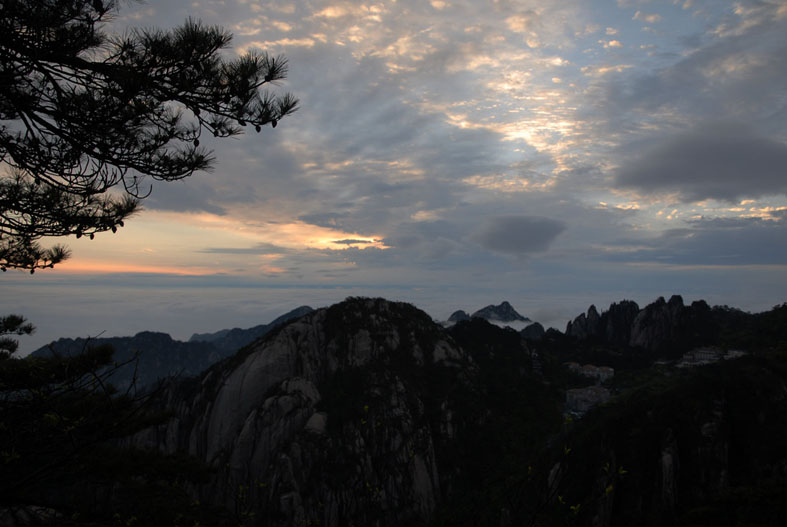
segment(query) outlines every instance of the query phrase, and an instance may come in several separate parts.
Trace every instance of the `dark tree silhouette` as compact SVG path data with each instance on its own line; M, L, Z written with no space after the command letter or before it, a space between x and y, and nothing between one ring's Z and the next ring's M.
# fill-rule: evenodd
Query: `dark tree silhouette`
M27 323L24 317L12 314L6 316L0 317L0 360L7 358L14 354L18 348L18 341L8 335L14 335L18 336L25 335L29 335L34 332L34 328L32 324Z
M209 520L211 512L195 508L183 485L201 480L208 470L195 460L122 446L122 439L149 426L162 423L168 416L152 406L159 388L148 392L138 391L133 382L127 391L119 392L112 385L113 375L125 365L112 363L113 348L107 345L94 346L88 341L80 353L16 359L12 356L18 345L14 337L33 333L33 328L22 316L10 315L0 319L0 525L19 525L199 525L198 519Z
M230 44L231 34L190 19L176 29L165 31L132 31L122 35L109 35L102 30L119 6L117 0L3 0L0 4L0 268L34 269L51 267L69 256L64 245L44 249L39 243L43 237L89 236L121 227L151 189L145 178L171 182L211 167L212 154L199 144L200 135L205 131L219 138L239 134L244 127L276 126L279 120L296 110L297 100L288 93L276 95L265 88L286 77L287 60L264 53L249 53L230 61L220 54Z

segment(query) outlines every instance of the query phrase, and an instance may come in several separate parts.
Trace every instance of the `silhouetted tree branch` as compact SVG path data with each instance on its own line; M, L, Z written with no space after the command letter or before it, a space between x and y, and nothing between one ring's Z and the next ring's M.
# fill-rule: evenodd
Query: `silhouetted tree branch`
M43 238L76 235L93 237L97 232L116 231L151 191L144 178L169 182L185 178L197 171L209 169L214 158L199 142L203 130L219 138L240 134L244 126L276 126L279 120L296 110L297 100L289 94L276 95L265 89L287 76L287 59L253 51L230 61L220 55L230 44L232 35L218 27L209 27L190 19L180 27L168 31L148 30L108 36L102 28L117 8L117 0L5 0L0 3L0 239L0 268L49 268L68 257L69 251L61 245L43 249L38 242Z

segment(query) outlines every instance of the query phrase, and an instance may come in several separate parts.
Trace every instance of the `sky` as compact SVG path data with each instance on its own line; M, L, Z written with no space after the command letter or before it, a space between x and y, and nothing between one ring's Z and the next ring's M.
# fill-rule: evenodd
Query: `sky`
M117 233L67 241L74 254L66 263L34 275L8 271L0 282L0 311L24 314L38 329L20 343L23 354L60 337L131 335L142 330L163 331L183 340L193 333L262 324L299 305L324 306L351 296L378 296L410 302L443 321L456 309L471 311L507 300L523 315L559 329L591 304L605 310L611 302L629 298L643 305L673 294L757 312L787 300L787 0L529 0L267 1L243 0L153 0L123 6L107 31L176 26L189 17L226 28L235 35L227 57L257 49L289 59L289 76L276 90L290 92L300 100L299 110L272 129L208 143L217 158L213 169L177 183L155 183L142 211Z

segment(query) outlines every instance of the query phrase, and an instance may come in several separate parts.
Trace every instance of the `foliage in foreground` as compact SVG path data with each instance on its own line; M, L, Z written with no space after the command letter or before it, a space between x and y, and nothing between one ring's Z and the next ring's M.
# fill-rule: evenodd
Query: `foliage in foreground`
M0 336L5 339L4 351L0 352L0 502L0 523L11 521L63 525L112 525L133 520L133 525L196 525L200 518L220 518L216 513L191 502L186 487L208 476L207 468L191 459L122 447L120 440L144 428L161 422L169 416L151 410L148 403L156 393L137 394L133 387L120 394L108 382L113 371L122 365L112 363L113 350L110 346L86 347L82 353L71 356L19 359L10 356L17 343L7 335L29 334L33 329L21 316L0 318Z
M104 33L104 26L118 9L117 0L5 0L0 3L0 119L4 124L0 129L0 268L29 269L50 267L68 257L68 250L60 244L46 250L38 243L43 237L88 236L120 228L151 190L150 181L177 181L212 166L212 154L199 144L203 131L220 138L239 134L244 127L276 126L279 120L296 110L297 100L288 94L277 95L263 88L285 78L288 69L286 59L252 51L231 61L222 57L222 51L230 45L232 35L218 27L208 27L190 19L176 29L131 31L121 36Z

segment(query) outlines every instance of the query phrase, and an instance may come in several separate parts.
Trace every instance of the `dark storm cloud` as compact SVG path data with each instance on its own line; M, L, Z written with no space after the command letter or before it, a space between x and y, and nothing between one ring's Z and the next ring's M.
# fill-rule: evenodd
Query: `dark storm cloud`
M620 262L707 266L783 265L787 265L787 246L784 242L787 237L787 223L780 221L765 220L758 218L715 218L695 220L687 222L684 227L667 230L657 237L645 240L634 238L620 240L620 246L637 246L637 250L611 253L606 259Z
M755 218L726 218L691 221L688 232L675 236L669 236L669 230L665 235L666 246L676 252L675 259L685 262L702 262L710 264L736 264L783 265L787 264L787 246L784 242L787 238L787 224L783 221L772 221Z
M566 229L565 223L545 217L523 216L501 216L486 220L482 226L470 235L473 240L490 250L510 254L518 255L546 251L557 236Z
M637 156L623 163L616 176L617 187L632 188L641 192L677 192L683 201L699 201L710 198L729 201L787 192L787 145L758 135L746 126L730 123L716 123L701 127L688 133L667 137Z

